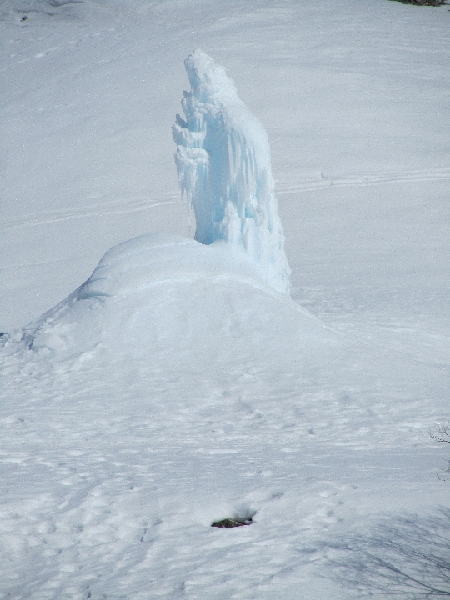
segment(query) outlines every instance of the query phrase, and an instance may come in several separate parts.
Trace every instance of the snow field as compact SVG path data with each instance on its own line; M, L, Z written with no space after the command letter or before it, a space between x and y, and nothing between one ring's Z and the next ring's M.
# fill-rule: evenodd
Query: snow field
M389 368L390 355L383 350L376 364L340 334L328 329L290 300L269 290L254 274L254 266L242 255L231 256L223 246L204 246L182 237L144 236L109 251L85 285L30 329L25 339L8 340L3 352L12 352L6 362L6 410L10 416L3 421L4 442L9 449L4 462L11 495L4 502L5 586L14 597L120 597L157 595L170 598L178 595L253 598L285 593L294 598L304 579L310 594L330 585L310 577L313 565L328 555L328 532L348 531L369 511L381 480L392 509L413 510L427 502L432 488L434 500L446 501L440 481L430 478L424 491L417 484L417 468L433 471L436 454L422 450L422 426L437 408L423 399L418 368L398 373L399 359ZM229 532L210 528L211 522L229 516L244 516L254 513L254 525ZM23 481L33 494L21 500L15 496ZM400 478L403 492L412 491L407 503L396 492Z
M1 5L3 138L2 149L1 317L3 322L1 393L1 593L9 600L156 598L268 599L390 597L386 590L339 581L329 561L343 555L337 547L361 535L367 540L386 521L393 531L400 515L422 522L448 504L448 484L435 476L446 465L444 448L428 439L428 427L448 416L448 140L448 11L373 0L194 2L32 3L9 0ZM292 300L267 286L250 260L222 245L203 246L187 238L186 207L179 199L170 130L186 80L182 62L198 45L229 70L245 103L267 128L292 280ZM232 529L212 529L213 520L253 515L253 525Z

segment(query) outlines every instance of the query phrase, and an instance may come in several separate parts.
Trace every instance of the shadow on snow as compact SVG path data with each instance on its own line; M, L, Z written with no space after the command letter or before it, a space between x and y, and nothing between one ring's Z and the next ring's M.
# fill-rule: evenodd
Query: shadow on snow
M414 600L421 600L450 597L450 509L442 508L437 514L425 517L414 515L384 519L374 526L367 535L358 534L347 540L343 540L327 545L332 551L326 565L332 569L334 577L344 586L352 590L357 597L384 597Z

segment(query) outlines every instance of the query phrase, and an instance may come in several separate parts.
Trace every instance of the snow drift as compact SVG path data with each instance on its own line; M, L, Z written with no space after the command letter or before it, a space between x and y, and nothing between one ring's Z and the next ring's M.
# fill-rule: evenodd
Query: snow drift
M275 292L260 277L257 267L241 252L223 243L206 246L188 238L158 234L140 236L115 247L106 253L89 279L66 299L26 329L23 338L27 348L44 357L50 353L56 360L85 360L88 355L100 367L103 356L107 362L117 360L124 371L127 367L125 358L150 360L152 364L172 365L178 370L202 371L206 360L213 369L225 370L231 366L251 360L268 365L274 361L311 361L316 348L322 363L324 349L332 346L335 335L316 319L288 298Z
M173 130L174 139L177 144L176 160L180 184L195 215L196 223L195 239L204 244L210 244L218 240L226 241L230 245L243 249L259 268L261 275L270 286L280 292L289 294L289 280L290 270L284 250L284 237L278 211L271 168L270 150L267 135L264 129L239 98L235 86L222 67L215 64L212 59L200 50L197 50L184 61L191 88L191 92L185 92L182 104L185 120L178 115Z

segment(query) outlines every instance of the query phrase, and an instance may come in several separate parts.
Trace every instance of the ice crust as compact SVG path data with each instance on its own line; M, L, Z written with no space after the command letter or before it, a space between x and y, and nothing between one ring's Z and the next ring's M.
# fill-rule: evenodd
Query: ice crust
M289 282L290 270L284 250L284 235L278 213L278 204L274 192L274 182L271 171L270 149L267 134L263 127L239 98L234 83L227 75L224 68L216 64L208 55L197 49L184 62L192 90L184 93L182 104L185 120L178 114L172 131L177 147L175 156L181 190L186 196L196 221L195 240L205 244L211 244L220 240L245 251L258 268L263 279L276 291L289 294Z

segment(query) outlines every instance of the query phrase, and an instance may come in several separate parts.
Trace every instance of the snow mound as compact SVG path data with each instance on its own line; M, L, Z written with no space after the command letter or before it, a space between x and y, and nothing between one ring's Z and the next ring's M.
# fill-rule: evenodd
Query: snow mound
M179 280L191 280L208 278L212 281L216 277L239 277L254 286L266 288L253 265L240 253L231 251L223 244L213 250L205 247L190 239L177 236L161 234L149 234L130 240L111 249L106 253L90 278L80 289L78 298L122 296L139 292L149 287Z
M215 64L212 59L200 50L197 50L184 61L191 88L191 92L185 92L182 104L185 120L178 115L173 130L174 139L177 144L176 161L181 189L185 193L196 220L195 239L205 245L220 240L244 250L258 267L262 277L276 291L289 294L289 280L290 270L284 250L284 236L278 213L278 206L274 191L269 144L267 134L263 127L239 98L235 86L222 67Z
M142 236L114 247L106 253L89 279L65 300L26 329L23 339L28 348L45 357L49 352L57 360L75 359L87 354L98 361L103 356L107 361L118 360L121 370L126 369L126 357L149 360L155 364L162 363L165 369L170 362L178 371L186 365L192 371L204 369L205 361L221 370L240 361L289 361L295 356L313 357L316 349L322 362L324 349L333 345L336 337L321 323L287 297L274 291L260 278L257 267L243 253L224 244L204 245L187 238L158 234Z

